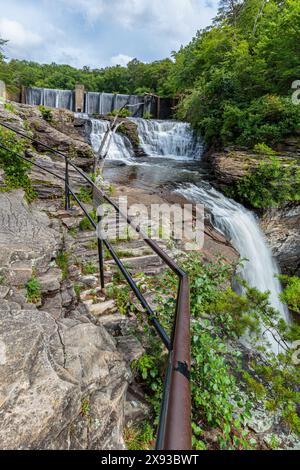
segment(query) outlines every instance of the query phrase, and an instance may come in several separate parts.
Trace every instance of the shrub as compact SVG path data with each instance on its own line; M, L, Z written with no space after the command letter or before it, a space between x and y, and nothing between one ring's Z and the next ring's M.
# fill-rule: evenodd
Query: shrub
M86 262L88 263L83 264L82 269L82 273L86 275L89 275L97 273L99 269L95 264L91 262Z
M124 438L126 445L127 450L148 450L153 449L155 440L153 427L149 423L145 422L145 423L136 424L125 429Z
M292 277L281 275L280 279L283 283L285 287L281 296L281 301L286 304L287 304L290 310L295 313L300 314L300 278L296 276Z
M51 110L43 105L40 105L39 108L40 111L44 120L50 123L53 122L53 115Z
M213 429L216 437L213 447L227 450L257 448L257 442L248 433L246 423L251 417L251 410L264 401L267 410L272 410L279 414L290 430L300 434L300 419L297 413L299 395L296 384L300 381L299 368L293 364L288 346L286 354L275 355L262 341L265 331L272 329L285 345L299 337L300 328L294 325L290 328L268 303L268 293L261 293L243 283L244 294L239 295L230 288L230 282L236 266L227 265L222 259L211 264L205 264L201 258L194 255L186 256L181 265L190 277L190 290L192 350L191 385L192 389L193 445L195 449L204 449L206 432ZM160 344L153 336L151 330L144 328L144 337L148 332L149 340L145 355L132 365L146 390L148 401L152 405L154 416L158 416L161 399L161 383L162 369L166 363ZM173 275L166 274L151 281L156 290L156 311L161 324L169 331L174 313L177 288L177 280ZM247 363L248 367L244 370L242 352L237 348L232 348L232 340L236 340L246 333L257 353ZM262 352L262 361L258 352Z
M4 169L5 173L5 190L9 190L23 188L28 202L30 202L37 196L33 189L28 173L31 167L31 164L23 160L14 154L13 152L23 155L25 150L24 142L18 139L13 132L0 128L0 140L1 144L10 150L6 150L0 147L0 167Z
M237 138L237 143L251 147L257 143L264 142L268 145L273 146L283 141L287 136L291 135L299 128L300 122L300 108L292 103L290 99L272 95L266 95L253 101L250 105L244 112L242 118L242 132Z
M27 282L26 286L27 296L27 301L30 303L37 303L40 301L41 297L41 286L39 280L35 277L33 277Z
M256 154L264 156L275 156L276 154L276 152L274 150L264 143L259 143L254 146L253 150Z
M56 258L56 262L59 268L60 268L62 272L62 276L63 280L66 280L68 276L68 268L69 254L66 252L64 251L60 251Z
M79 225L80 230L85 231L91 231L95 229L86 215L81 221ZM97 221L97 217L96 210L92 210L94 211L89 212L90 217L96 222Z
M143 114L143 119L148 120L152 119L153 116L152 116L151 112L148 111Z
M230 191L229 195L238 199L242 202L255 208L263 208L278 207L289 201L300 201L300 168L292 164L283 164L279 158L271 157L259 163L258 167L250 174L238 181Z
M16 111L14 106L10 103L5 103L4 106L4 108L12 113L16 113L14 112Z
M87 204L92 203L93 197L93 190L91 186L82 186L80 189L78 196L78 197L82 202Z
M112 117L113 117L117 116L121 118L127 118L132 116L132 113L126 108L122 108L124 109L116 109L106 115Z

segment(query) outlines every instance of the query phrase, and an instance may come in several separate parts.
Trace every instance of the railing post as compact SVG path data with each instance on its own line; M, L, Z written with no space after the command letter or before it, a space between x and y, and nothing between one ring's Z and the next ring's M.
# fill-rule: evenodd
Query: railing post
M103 210L100 206L97 212L97 217L98 223L97 232L98 252L99 261L100 277L100 281L101 287L103 290L105 286L104 271L104 253L103 249L102 230L102 220L104 215Z
M189 294L189 287L188 278L184 277L181 283L177 307L177 316L172 339L173 350L170 358L171 362L171 369L170 376L168 381L169 395L167 403L163 441L159 450L192 450L191 411L190 369L191 362L190 339L190 317Z
M69 181L69 164L68 159L69 158L65 157L65 209L66 211L70 210L71 205L70 204L70 200Z

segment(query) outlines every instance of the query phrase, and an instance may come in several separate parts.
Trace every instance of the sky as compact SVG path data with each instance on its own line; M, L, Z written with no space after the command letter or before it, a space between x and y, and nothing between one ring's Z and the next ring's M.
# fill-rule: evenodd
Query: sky
M171 56L171 52L188 43L198 30L209 25L217 10L218 0L0 0L0 37L9 41L4 54L9 58L25 59L45 63L64 63L77 67L87 66L97 68L118 64L125 65L133 58L148 62Z

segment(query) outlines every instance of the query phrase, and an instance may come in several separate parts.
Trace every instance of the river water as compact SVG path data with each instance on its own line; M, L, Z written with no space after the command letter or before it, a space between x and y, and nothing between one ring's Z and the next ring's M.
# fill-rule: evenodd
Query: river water
M281 291L281 285L276 277L279 273L279 269L276 263L255 215L240 204L226 197L212 187L209 183L209 176L201 162L204 148L201 139L195 139L189 124L173 121L158 121L136 118L141 145L148 156L136 158L128 140L115 135L105 166L105 177L111 182L158 191L168 191L180 194L190 202L202 203L211 214L212 222L216 229L223 233L237 250L245 261L240 273L250 286L258 288L262 292L270 291L270 304L278 310L283 318L288 320L288 312L279 299ZM104 134L107 124L97 124L93 122L91 139L95 149L99 148L99 142Z

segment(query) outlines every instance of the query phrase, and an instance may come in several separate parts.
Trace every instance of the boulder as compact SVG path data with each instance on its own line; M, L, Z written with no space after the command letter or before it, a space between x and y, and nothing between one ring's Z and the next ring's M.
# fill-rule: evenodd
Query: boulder
M267 210L262 219L261 223L270 245L283 273L291 275L300 275L300 203L291 203L280 209Z
M35 310L18 310L8 303L0 311L0 449L124 449L124 444L122 434L127 383L130 373L116 348L114 341L103 327L72 319L54 320L48 313Z

